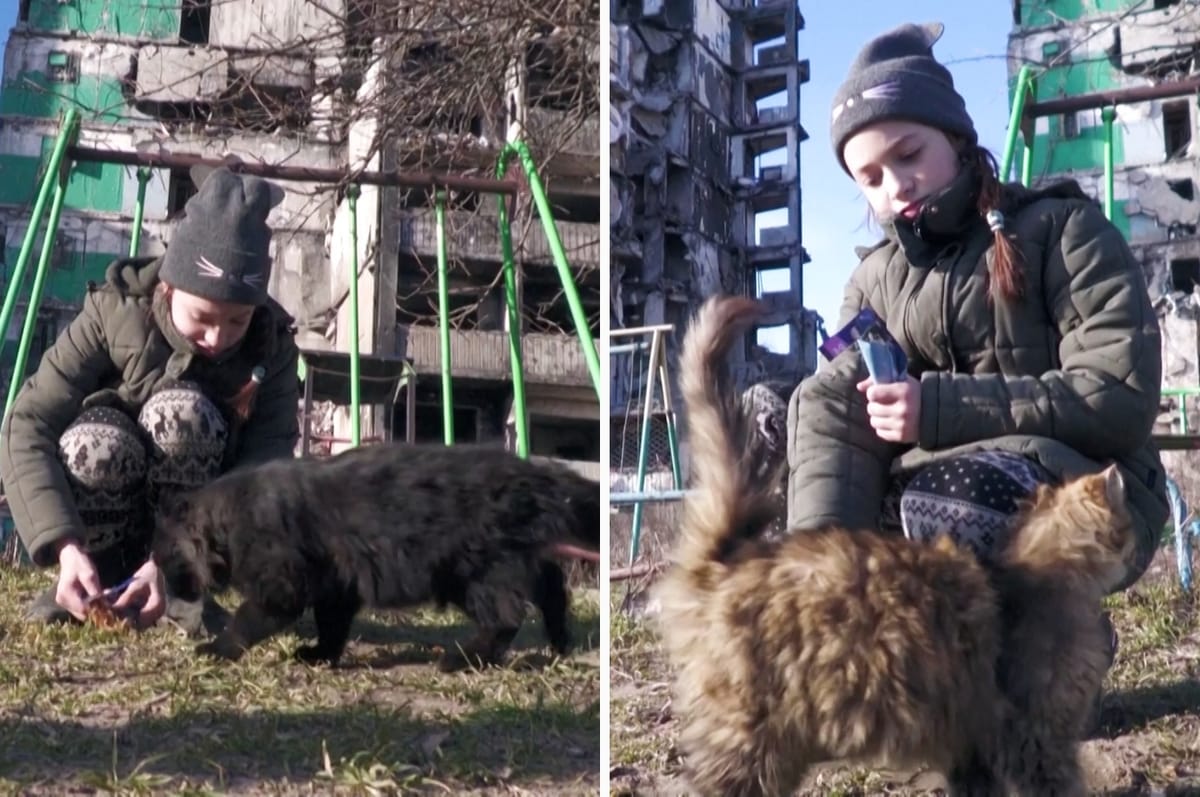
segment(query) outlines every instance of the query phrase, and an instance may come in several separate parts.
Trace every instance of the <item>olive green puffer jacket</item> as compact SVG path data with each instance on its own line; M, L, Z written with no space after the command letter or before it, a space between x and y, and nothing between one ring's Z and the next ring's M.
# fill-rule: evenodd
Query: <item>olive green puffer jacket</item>
M1150 433L1158 411L1162 364L1159 329L1142 271L1120 233L1072 181L1033 192L1016 185L1005 186L1002 208L1020 253L1026 291L1018 300L989 299L986 287L993 235L974 208L976 177L966 169L955 182L925 207L920 236L904 222L884 228L888 238L866 255L850 279L838 323L843 326L866 305L874 309L909 356L909 373L920 380L919 438L915 446L895 444L878 439L867 419L865 398L854 386L868 374L855 347L844 352L799 386L789 406L789 525L805 529L837 522L854 528L875 527L891 473L909 472L941 458L983 448L1027 455L1064 480L1115 462L1121 467L1140 535L1139 561L1125 581L1128 586L1145 571L1168 516L1164 469Z
M37 371L24 384L0 433L0 478L19 534L36 565L52 565L55 544L63 539L83 539L83 526L57 455L59 437L84 408L115 405L134 417L159 386L172 380L194 380L231 422L225 461L226 468L292 455L298 435L297 349L290 316L273 300L256 311L243 342L217 359L206 359L173 327L166 302L156 290L160 260L150 258L119 260L108 268L104 285L90 285L81 311L43 357ZM240 424L227 404L260 365L266 371L249 418Z

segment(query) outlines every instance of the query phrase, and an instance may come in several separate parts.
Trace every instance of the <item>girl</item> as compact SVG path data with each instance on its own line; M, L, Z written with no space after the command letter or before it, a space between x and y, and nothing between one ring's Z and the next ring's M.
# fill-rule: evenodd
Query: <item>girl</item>
M35 374L24 384L4 424L0 446L0 475L18 532L35 565L60 567L56 586L32 603L26 618L42 622L85 618L90 600L112 598L112 608L147 628L166 612L190 633L200 631L201 604L168 603L157 568L149 556L153 505L164 493L194 487L237 465L292 455L297 436L297 350L291 318L266 294L270 272L268 211L282 199L282 190L266 181L236 175L224 168L196 176L199 186L162 259L124 259L109 266L104 286L89 285L82 311L44 355ZM126 582L123 592L105 590Z
M906 24L866 44L834 98L830 136L840 163L862 191L887 237L863 258L847 285L840 320L842 326L867 306L875 311L909 358L906 379L892 384L873 384L853 346L799 386L789 407L789 526L808 529L826 524L897 529L917 540L945 531L984 558L1003 540L1020 498L1030 495L1038 483L1056 483L1116 462L1121 468L1140 536L1139 560L1121 586L1128 586L1146 569L1168 514L1163 466L1150 434L1159 406L1161 363L1159 331L1142 272L1119 232L1072 180L1034 190L999 182L994 158L982 147L950 74L931 54L943 26Z

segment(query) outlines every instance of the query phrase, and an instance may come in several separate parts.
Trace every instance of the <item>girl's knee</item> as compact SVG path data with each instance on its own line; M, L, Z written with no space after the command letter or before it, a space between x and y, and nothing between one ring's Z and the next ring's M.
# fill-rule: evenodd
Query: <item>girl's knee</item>
M109 407L93 407L83 411L60 437L58 448L59 457L73 483L87 489L118 492L134 489L145 481L147 471L147 453L142 432L130 418L119 410Z

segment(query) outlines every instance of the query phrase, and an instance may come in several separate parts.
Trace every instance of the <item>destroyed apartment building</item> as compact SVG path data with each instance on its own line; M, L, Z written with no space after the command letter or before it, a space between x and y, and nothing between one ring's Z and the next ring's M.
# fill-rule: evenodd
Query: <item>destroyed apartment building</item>
M590 24L536 25L519 19L475 21L471 4L290 0L64 3L48 0L24 0L7 42L0 102L0 222L6 263L15 263L63 111L74 106L82 117L78 145L105 150L174 153L330 170L403 171L492 177L505 141L524 140L536 159L593 335L599 332L599 64L595 12L582 2L567 5ZM442 435L435 215L430 191L363 185L356 201L356 237L351 235L347 185L288 182L286 200L272 212L274 266L270 290L296 318L303 350L346 353L350 348L349 289L353 262L358 264L359 347L365 358L410 360L416 371L415 438L441 441ZM496 194L451 190L446 213L455 434L457 442L504 440L514 423ZM517 265L531 453L598 464L600 410L553 259L527 191L511 205ZM80 161L72 170L29 367L76 312L88 280L102 280L107 263L128 253L139 186L136 165ZM185 169L155 168L146 184L140 255L159 254L194 187ZM410 414L402 391L396 404L364 408L363 439L404 438ZM347 439L346 411L338 410L338 429L314 429L326 449ZM13 345L25 312L21 306L7 340ZM7 346L3 366L10 380L14 345Z
M609 311L613 329L669 324L675 328L667 339L667 361L673 365L687 320L704 299L719 292L755 296L769 304L770 313L733 357L740 387L767 381L783 395L816 367L816 315L803 307L802 269L807 259L801 238L800 145L808 136L800 122L801 87L809 78L808 62L798 57L798 34L805 23L796 2L765 0L613 0L610 37L611 291ZM645 356L636 351L610 356L611 471L628 471L636 460L645 377ZM665 417L657 412L651 422L649 468L660 473L669 468Z
M1155 432L1164 435L1200 432L1200 398L1185 391L1200 391L1200 236L1196 235L1200 214L1200 138L1197 134L1197 93L1200 89L1200 3L1165 0L1105 4L1105 11L1097 10L1098 3L1069 0L1012 3L1014 27L1009 38L1010 71L1014 76L1021 63L1036 67L1036 101L1041 102L1155 86L1183 85L1178 96L1113 105L1113 221L1121 230L1143 269L1163 333L1163 411ZM1078 180L1086 193L1100 201L1104 196L1104 111L1098 108L1037 117L1033 130L1031 184L1068 177ZM1167 454L1168 468L1186 491L1200 480L1181 473L1192 454ZM1187 496L1194 504L1200 494Z

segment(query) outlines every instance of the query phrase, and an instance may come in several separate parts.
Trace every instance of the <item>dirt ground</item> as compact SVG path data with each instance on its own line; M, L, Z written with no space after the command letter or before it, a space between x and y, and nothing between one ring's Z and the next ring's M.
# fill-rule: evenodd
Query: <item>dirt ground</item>
M0 795L114 794L253 795L344 794L595 795L600 787L600 732L599 599L596 587L575 589L573 629L579 652L564 659L551 658L539 621L531 618L518 636L508 667L442 675L433 664L440 648L465 640L470 631L464 618L453 612L416 611L359 616L343 663L336 668L306 666L290 659L301 638L315 633L310 620L256 648L238 663L214 662L193 655L193 642L167 626L139 634L76 626L32 626L19 620L22 607L50 582L48 574L0 566Z
M1110 608L1120 639L1118 655L1108 679L1098 728L1083 745L1082 754L1092 793L1112 797L1151 795L1200 795L1200 595L1183 593L1176 575L1173 549L1162 549L1146 576L1125 593L1110 598ZM659 653L653 626L654 606L647 601L646 589L654 576L642 575L613 586L611 670L610 793L614 795L675 795L688 793L674 741L677 727L671 712L668 667ZM876 772L830 765L809 776L801 795L929 795L940 793L941 778L928 772ZM642 547L648 560L662 560L664 535L655 531L671 525L648 524ZM628 559L628 533L622 540L616 523L613 536L614 568Z

